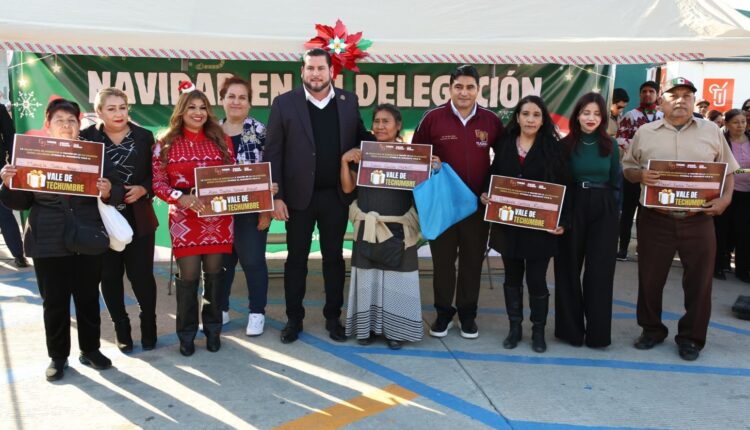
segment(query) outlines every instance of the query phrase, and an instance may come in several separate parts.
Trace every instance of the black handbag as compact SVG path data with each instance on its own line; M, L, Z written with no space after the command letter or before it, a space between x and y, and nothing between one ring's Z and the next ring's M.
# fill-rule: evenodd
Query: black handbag
M376 264L380 265L386 268L398 268L401 264L405 249L404 239L395 235L383 242L376 243L366 242L362 240L358 244L360 254L365 258Z
M750 296L738 296L736 301L732 308L732 310L737 318L746 320L750 320Z
M65 228L64 235L66 248L73 253L85 255L100 255L109 250L110 240L105 228L101 220L85 220L76 216L69 203L67 197L61 196L60 200L65 214Z

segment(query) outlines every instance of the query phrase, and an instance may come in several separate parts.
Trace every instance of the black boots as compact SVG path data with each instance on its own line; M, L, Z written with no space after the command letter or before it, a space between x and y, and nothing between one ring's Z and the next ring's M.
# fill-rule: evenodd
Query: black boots
M124 353L129 353L133 351L133 341L131 335L131 327L130 322L127 316L123 319L118 321L113 321L116 338L116 343L119 350Z
M510 324L509 332L503 343L504 349L511 349L515 348L522 337L523 304L523 294L521 286L514 286L504 285L504 293L506 306L506 310Z
M141 335L141 339L143 350L153 350L155 347L157 339L157 333L156 316L155 314L147 315L141 313L140 317Z
M549 299L549 294L541 296L531 296L529 301L530 307L530 319L532 323L532 349L536 352L541 353L546 351L545 332L545 327L548 313Z
M207 350L211 352L216 352L221 348L220 337L222 326L222 320L221 303L223 295L222 287L223 289L224 268L222 271L212 274L204 273L204 291L201 316L203 324L203 331L206 336L207 342Z
M185 356L189 356L193 354L195 350L194 341L198 328L198 308L197 291L199 280L184 281L177 275L175 279L175 285L177 306L176 319L176 332L180 342L180 353Z

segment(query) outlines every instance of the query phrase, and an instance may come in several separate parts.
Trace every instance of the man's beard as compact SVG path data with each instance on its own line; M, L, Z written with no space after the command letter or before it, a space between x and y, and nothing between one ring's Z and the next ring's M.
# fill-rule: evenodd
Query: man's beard
M331 80L329 77L329 79L320 83L310 83L306 81L303 80L303 84L306 89L310 92L315 93L323 91L331 85Z

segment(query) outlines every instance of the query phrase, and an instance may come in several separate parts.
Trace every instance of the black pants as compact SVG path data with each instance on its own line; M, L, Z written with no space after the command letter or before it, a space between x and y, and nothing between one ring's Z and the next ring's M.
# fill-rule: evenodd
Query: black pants
M730 269L731 253L731 248L730 243L734 242L731 238L730 234L730 229L732 225L731 221L732 215L732 206L730 205L722 215L713 217L716 240L716 251L714 267L717 272L720 270L722 271Z
M340 318L343 302L343 294L345 275L345 265L342 252L344 236L348 220L348 208L341 200L336 189L315 189L310 206L303 210L289 209L289 219L286 223L288 253L284 273L284 283L287 318L293 321L301 321L305 315L303 301L306 291L307 264L311 246L312 237L316 223L318 227L321 247L324 285L326 298L323 312L325 319Z
M732 233L734 237L735 251L735 273L739 276L750 276L750 192L734 191L732 202L729 208L731 228Z
M83 353L99 350L100 341L99 281L101 277L101 256L74 255L62 257L34 258L34 267L40 292L43 299L43 309L46 341L49 358L64 359L69 356L71 344L70 335L70 299L72 295L75 306L79 348Z
M434 305L438 314L451 317L457 312L460 320L464 321L476 318L483 257L486 250L489 227L488 223L483 220L483 208L450 228L429 243L433 261L433 273ZM455 264L458 257L458 275L457 277ZM455 293L456 308L452 307Z
M17 221L12 211L4 206L0 204L0 230L4 240L11 254L14 258L23 257L23 247L20 229Z
M148 316L155 316L156 296L156 285L153 273L153 263L155 239L155 235L151 234L143 237L134 237L132 242L121 252L109 250L104 254L102 261L102 276L101 289L104 300L113 322L123 321L128 318L124 302L124 292L123 275L126 273L141 310L141 315Z
M603 347L611 344L611 330L613 287L616 261L618 212L614 191L609 189L585 189L575 188L573 192L573 227L561 237L559 253L554 262L555 278L555 336L575 344L582 344L584 337L587 345L593 347Z
M550 259L547 257L536 259L511 258L503 256L502 258L505 272L505 278L504 285L511 287L523 287L524 274L525 275L530 297L536 297L547 296L549 293L546 279L546 275Z
M630 241L634 217L639 205L640 191L641 193L640 184L636 183L632 183L625 178L622 182L622 209L619 222L619 250L623 251L627 251Z

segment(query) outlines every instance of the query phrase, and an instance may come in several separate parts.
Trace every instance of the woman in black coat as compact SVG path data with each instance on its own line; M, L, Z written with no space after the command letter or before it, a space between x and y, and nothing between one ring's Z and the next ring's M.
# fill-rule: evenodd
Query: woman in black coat
M54 381L62 378L70 351L70 298L74 300L80 353L79 362L97 369L105 369L111 367L111 361L100 352L100 328L99 289L102 255L85 255L69 250L66 244L66 211L71 211L76 222L99 229L103 228L97 205L97 197L76 196L15 190L9 188L11 180L16 174L15 166L8 164L0 170L3 185L0 191L0 202L9 208L16 210L30 210L24 237L24 246L27 256L33 258L38 287L43 301L44 323L48 355L52 360L46 371L47 381ZM79 135L80 109L76 103L63 99L57 99L50 102L46 111L46 122L50 136L54 138L77 139ZM103 202L115 206L122 202L122 187L118 185L117 176L105 158L104 177L96 181Z
M119 89L110 87L99 90L95 100L95 110L103 123L91 126L81 132L81 137L91 141L102 142L105 146L105 155L112 163L125 191L124 200L117 208L121 215L128 221L134 232L133 241L120 252L110 249L103 256L101 291L115 329L117 345L121 351L127 353L133 350L130 321L124 302L123 274L127 275L140 309L141 344L145 351L155 348L157 337L156 314L156 285L153 273L155 234L158 223L153 207L151 156L155 138L151 132L128 121L128 104L127 95Z
M558 236L562 234L567 223L565 205L559 227L550 231L537 230L493 223L490 235L490 247L501 253L505 270L504 294L510 325L509 333L502 345L507 349L515 348L522 337L521 323L523 318L523 281L525 272L529 292L530 318L532 322L532 349L537 352L544 352L546 348L544 333L548 311L549 294L546 281L546 274L550 259L557 253ZM563 184L567 182L568 173L562 148L558 141L559 137L543 100L537 96L527 96L520 100L507 127L505 134L499 137L495 144L495 156L489 175L500 175ZM481 199L484 204L488 203L487 194L482 194Z

